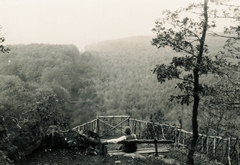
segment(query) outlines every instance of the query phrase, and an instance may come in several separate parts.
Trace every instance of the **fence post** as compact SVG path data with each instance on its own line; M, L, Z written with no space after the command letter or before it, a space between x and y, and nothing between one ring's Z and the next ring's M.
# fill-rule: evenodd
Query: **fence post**
M216 137L214 137L213 146L213 153L215 159L216 156Z
M237 151L237 157L238 165L240 165L240 142L238 138L237 139L237 145L236 143L237 147L236 145Z
M99 128L100 130L99 120L98 116L96 122L98 123L96 124L97 128L96 127L97 131L96 129L98 135L100 135L100 131Z
M165 137L164 131L164 129L161 124L162 135L163 139L167 139Z
M207 138L206 141L206 147L207 157L208 155L208 146L209 148L208 143L208 136L205 138Z
M229 165L231 165L231 156L230 158L231 154L230 156L231 152L230 153L231 149L231 140L232 139L228 138L228 159Z
M158 156L158 144L156 138L154 139L155 147L155 156Z
M177 136L177 147L179 147L179 145L180 137L179 139L181 132L182 131L177 128L178 133Z
M116 134L116 127L114 127L113 132L114 137ZM118 120L116 118L112 118L112 123L115 123L115 119Z
M139 139L141 135L141 124L138 120L139 126Z
M237 139L237 157L238 165L240 165L240 142L238 138Z
M185 139L187 136L186 137L187 133L185 132L186 133L182 132L183 144L183 148L186 148L185 141Z
M123 133L122 126L122 117L120 117L121 125L121 137L122 135L122 131Z
M91 124L91 129L94 133L94 126L92 121Z

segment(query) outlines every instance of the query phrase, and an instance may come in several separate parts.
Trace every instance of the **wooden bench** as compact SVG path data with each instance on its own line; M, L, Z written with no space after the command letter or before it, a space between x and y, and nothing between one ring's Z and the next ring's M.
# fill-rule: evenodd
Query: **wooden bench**
M154 144L154 146L155 150L151 148L138 148L136 152L139 153L150 153L154 151L156 156L158 156L159 149L160 151L161 152L166 152L169 150L163 149L162 150L158 148L158 144L171 144L176 142L173 140L165 140L149 139L132 139L130 140L126 140L116 143L118 144L134 143L141 144ZM115 155L120 155L125 152L119 150L115 150L113 151L109 151L109 152L110 153L114 154L115 152ZM103 142L102 144L103 149L107 147L105 145L111 144L115 144L115 143L111 143ZM106 155L108 151L104 151L106 152L102 152Z

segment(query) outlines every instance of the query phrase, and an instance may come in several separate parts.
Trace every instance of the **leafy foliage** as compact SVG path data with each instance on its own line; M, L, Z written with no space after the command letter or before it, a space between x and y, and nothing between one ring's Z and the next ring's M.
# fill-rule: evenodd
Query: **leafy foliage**
M189 105L192 101L190 100L193 95L194 76L193 70L197 68L198 75L216 74L220 74L219 69L223 62L218 59L211 58L203 55L207 55L209 53L209 49L207 45L202 42L202 30L205 20L201 19L196 21L192 18L187 17L181 18L180 14L183 12L189 12L190 10L197 9L195 8L203 5L199 5L195 6L191 5L189 7L183 10L178 10L174 12L167 11L163 12L165 17L160 20L156 21L156 25L152 32L156 33L157 37L152 40L152 45L156 46L160 48L167 46L170 46L174 51L179 52L187 55L180 55L180 57L173 57L173 58L169 65L163 64L156 66L153 72L157 75L157 79L161 84L167 80L177 79L183 81L177 83L176 88L178 88L185 94L176 96L171 96L171 100L176 99L180 100L179 103ZM204 95L207 91L211 91L210 87L205 84L199 83L199 94ZM214 23L206 26L209 28L214 27Z
M3 45L2 44L5 40L5 38L3 37L1 37L1 26L0 29L0 52L5 53L5 52L9 52L10 50L11 49L7 48Z
M14 122L20 126L25 122L32 120L38 120L45 129L49 125L56 124L65 128L68 128L71 123L78 118L77 111L81 111L82 109L73 110L74 107L70 104L72 100L78 100L79 97L90 97L89 90L84 94L79 93L79 89L84 89L92 84L87 83L91 77L93 69L89 61L94 62L94 57L90 57L90 59L86 59L85 55L81 55L76 47L72 45L54 45L33 44L29 45L11 45L7 46L12 49L7 56L3 55L0 58L1 68L0 72L1 76L0 89L0 101L1 105L0 110L2 115L3 114L13 126ZM83 114L84 117L87 114ZM76 121L79 123L82 121Z
M220 69L221 67L226 65L225 61L218 58L212 59L207 56L209 52L208 46L205 44L206 36L208 29L215 27L215 23L209 25L208 4L208 0L204 0L204 4L199 4L197 5L193 4L188 7L184 9L178 10L174 12L166 11L164 17L160 20L156 21L156 27L152 30L156 33L157 37L153 39L152 44L160 48L167 46L171 47L174 51L179 52L187 55L179 57L174 57L171 62L168 66L164 64L156 66L153 72L157 74L157 78L160 83L167 81L165 80L177 79L181 81L177 83L176 87L180 89L180 94L171 96L170 100L177 99L179 103L188 105L193 102L192 115L192 132L193 132L191 144L188 155L187 164L194 165L193 155L195 150L195 146L198 139L198 119L199 103L201 98L211 94L214 90L213 88L206 84L201 83L199 77L204 74L208 74L210 73L220 75L222 76L223 74ZM203 9L203 10L199 16L200 19L196 21L192 18L186 17L181 18L180 14L184 12L195 11L199 7Z
M219 0L213 3L219 5L217 6L223 10L211 10L215 19L220 19L218 18L227 19L231 19L231 25L227 25L224 28L224 33L211 32L215 38L225 38L225 43L223 49L219 50L217 57L221 62L221 67L219 68L221 77L212 87L215 89L204 102L205 105L208 105L207 108L202 108L206 110L204 110L202 119L206 124L202 129L203 132L205 128L206 133L229 137L230 136L239 136L237 125L239 125L239 114L238 110L239 106L239 74L240 70L239 65L240 64L239 57L239 9L239 5L234 4L230 1Z

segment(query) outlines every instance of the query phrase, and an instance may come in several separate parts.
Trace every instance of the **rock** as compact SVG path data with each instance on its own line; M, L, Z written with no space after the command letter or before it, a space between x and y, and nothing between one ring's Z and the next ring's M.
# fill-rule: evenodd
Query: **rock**
M21 128L17 127L12 127L14 128L11 128L8 130L9 140L12 142L16 136L17 137L19 135Z
M11 145L10 145L7 150L7 157L12 160L13 160L15 165L25 165L26 161L25 155L23 151L15 146Z
M114 164L120 164L122 162L119 160L114 162L116 163Z
M153 157L159 159L166 158L168 156L164 155L160 155L159 153L157 157L155 154L156 153L152 154L151 154L147 157Z
M180 161L179 163L177 160L170 158L164 158L160 160L164 161L164 162L169 164L180 165Z
M140 154L136 153L129 153L122 155L126 157L130 157L134 159L136 158L145 159L146 159L146 157Z
M156 156L153 154L147 157L155 157L153 158L161 160L168 164L180 165L180 163L176 160L172 158L167 158L167 156L165 155L160 155Z
M44 133L41 126L40 126L39 122L35 121L31 121L31 122L24 123L24 124L19 132L18 136L17 136L13 139L12 144L23 150L24 154L27 155L29 154L40 146L44 136Z
M7 157L5 153L4 152L0 150L0 165L11 165L12 163L11 164L7 161Z

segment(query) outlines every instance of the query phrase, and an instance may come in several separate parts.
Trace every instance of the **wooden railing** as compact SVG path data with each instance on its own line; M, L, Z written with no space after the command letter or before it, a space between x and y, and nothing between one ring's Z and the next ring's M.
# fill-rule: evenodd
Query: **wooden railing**
M73 130L75 130L79 132L86 130L90 130L94 132L96 132L96 129L98 125L97 120L98 119L95 119L91 121L80 125L74 127Z
M198 153L207 155L210 160L216 160L225 164L234 165L240 165L237 163L240 163L239 158L239 143L240 145L238 138L225 138L217 136L208 136L203 134L199 134L199 135L195 149ZM178 129L178 134L176 138L176 144L177 146L181 146L187 148L191 145L190 144L192 137L192 133L181 129Z
M93 131L97 133L104 138L111 138L119 136L124 134L124 127L129 125L132 130L132 132L136 134L138 139L153 139L164 140L162 139L169 140L175 140L175 146L180 147L189 148L192 137L192 133L167 124L161 124L150 122L133 119L128 116L97 116L97 118L91 121L75 127L73 129L78 131L89 130ZM225 164L232 165L239 165L240 161L239 156L240 143L238 138L226 138L215 136L210 136L199 134L197 144L195 149L198 153L207 155L210 160L216 160Z

